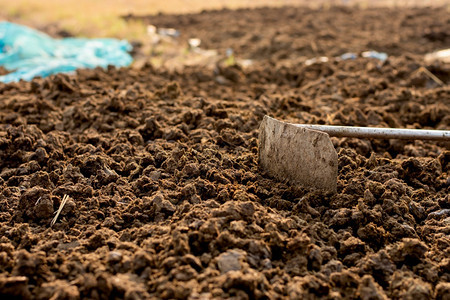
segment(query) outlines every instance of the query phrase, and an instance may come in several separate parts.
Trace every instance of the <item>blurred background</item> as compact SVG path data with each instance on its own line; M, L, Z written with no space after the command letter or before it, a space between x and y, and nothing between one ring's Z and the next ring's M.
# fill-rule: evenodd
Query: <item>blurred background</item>
M44 0L40 1L32 0L0 0L0 20L6 20L19 23L44 30L52 35L53 26L60 36L65 30L69 35L91 37L114 37L132 39L139 39L146 34L146 27L137 20L133 22L127 22L121 17L127 15L148 15L161 13L172 14L201 12L202 10L221 9L225 8L232 9L248 7L273 6L283 6L288 5L327 9L336 5L356 6L362 9L378 6L400 7L407 6L444 6L450 11L450 0L317 0L313 1L301 0L213 0L206 1L202 0L90 0Z

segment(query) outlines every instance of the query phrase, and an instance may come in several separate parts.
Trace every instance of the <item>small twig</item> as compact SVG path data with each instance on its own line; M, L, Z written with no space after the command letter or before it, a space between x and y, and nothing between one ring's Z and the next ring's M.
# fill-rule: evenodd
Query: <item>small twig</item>
M445 85L443 81L440 80L437 76L432 73L426 68L422 66L413 73L413 75L417 73L424 73L439 85L442 86L444 86Z
M67 201L68 201L69 197L67 194L65 194L59 207L57 211L55 216L51 222L50 227L52 227L56 222L63 208Z
M39 197L35 203L35 206L39 203L42 197L43 196Z

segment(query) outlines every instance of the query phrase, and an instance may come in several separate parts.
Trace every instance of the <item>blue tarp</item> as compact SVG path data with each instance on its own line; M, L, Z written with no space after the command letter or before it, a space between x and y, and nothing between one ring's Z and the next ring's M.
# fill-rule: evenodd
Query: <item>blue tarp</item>
M0 65L12 73L0 77L0 81L5 83L18 81L21 79L28 81L37 76L45 77L54 74L72 72L80 68L90 68L101 67L105 68L109 65L120 67L130 65L133 59L127 51L131 51L132 47L127 41L106 38L98 39L72 38L54 39L43 33L35 30L28 27L8 22L0 22Z

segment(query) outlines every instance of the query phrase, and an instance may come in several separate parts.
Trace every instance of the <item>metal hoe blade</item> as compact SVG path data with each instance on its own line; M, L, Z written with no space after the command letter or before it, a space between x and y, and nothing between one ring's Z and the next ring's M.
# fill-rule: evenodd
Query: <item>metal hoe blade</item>
M301 186L305 188L322 190L328 192L335 193L337 189L338 161L338 157L328 134L323 132L297 127L295 125L281 122L267 116L265 116L260 126L259 139L259 163L267 172L271 176L279 180L284 181Z

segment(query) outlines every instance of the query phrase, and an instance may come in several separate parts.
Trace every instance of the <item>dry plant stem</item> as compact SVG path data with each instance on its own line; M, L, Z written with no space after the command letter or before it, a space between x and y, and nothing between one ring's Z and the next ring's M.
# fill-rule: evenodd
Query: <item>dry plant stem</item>
M55 216L51 222L50 226L52 227L56 222L62 210L69 198L70 197L66 194L65 194L59 207L57 211Z
M442 86L444 86L445 85L443 81L440 80L437 76L432 73L426 68L422 66L413 73L413 74L418 73L424 73L439 85Z

